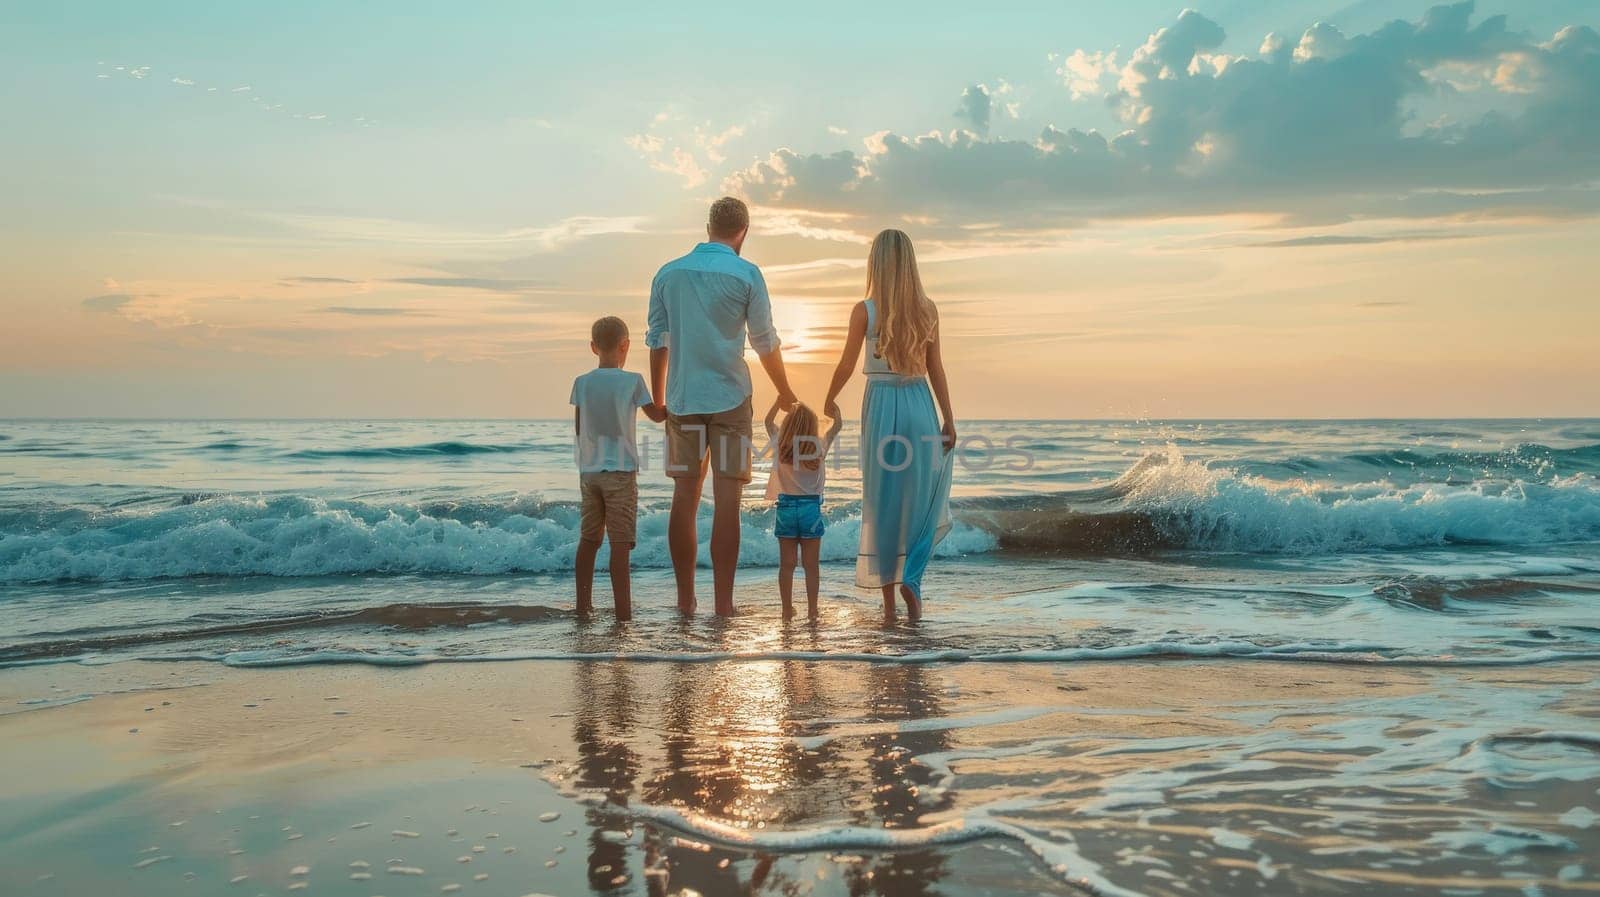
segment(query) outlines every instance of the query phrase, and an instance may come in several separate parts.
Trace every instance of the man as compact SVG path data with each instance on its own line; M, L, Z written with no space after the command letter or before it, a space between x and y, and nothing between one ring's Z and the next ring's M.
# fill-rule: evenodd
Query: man
M733 585L739 550L742 489L751 478L752 390L749 371L743 357L746 335L776 389L781 407L791 408L795 399L788 382L764 280L757 266L739 257L750 223L746 204L726 196L711 205L706 241L660 269L651 286L646 344L650 349L651 390L654 401L667 409L666 448L668 474L675 483L667 537L676 579L679 609L687 614L695 610L696 516L707 471L712 475L714 506L711 544L715 613L726 616L733 614Z

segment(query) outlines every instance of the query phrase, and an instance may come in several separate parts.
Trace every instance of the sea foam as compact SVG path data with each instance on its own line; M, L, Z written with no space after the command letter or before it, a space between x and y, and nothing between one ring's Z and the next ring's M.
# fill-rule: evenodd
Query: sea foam
M1586 473L1537 481L1487 479L1463 484L1429 483L1398 486L1385 482L1333 485L1318 482L1269 480L1199 463L1171 448L1145 457L1107 487L1026 497L1026 504L979 499L956 503L954 528L935 553L947 557L1010 549L1078 554L1123 553L1160 549L1303 555L1468 544L1543 545L1600 539L1600 484ZM452 502L366 501L303 495L246 496L220 494L110 508L54 507L0 515L0 582L114 581L197 576L309 576L359 574L500 574L570 570L578 536L578 508L571 503L465 498ZM861 525L857 502L829 504L821 555L827 561L848 561L856 556ZM778 558L771 508L756 506L742 513L741 565L776 566ZM666 538L667 509L659 506L641 508L633 564L637 567L670 567ZM709 507L701 508L701 565L709 565Z

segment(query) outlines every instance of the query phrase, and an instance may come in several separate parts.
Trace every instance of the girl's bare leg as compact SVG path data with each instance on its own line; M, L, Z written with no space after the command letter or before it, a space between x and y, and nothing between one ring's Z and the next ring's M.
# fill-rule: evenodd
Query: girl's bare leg
M782 614L785 619L791 618L794 612L792 599L793 577L797 554L798 541L793 539L780 539L779 589L782 603Z
M800 542L801 559L804 566L809 618L814 619L819 616L820 564L820 539L810 539Z

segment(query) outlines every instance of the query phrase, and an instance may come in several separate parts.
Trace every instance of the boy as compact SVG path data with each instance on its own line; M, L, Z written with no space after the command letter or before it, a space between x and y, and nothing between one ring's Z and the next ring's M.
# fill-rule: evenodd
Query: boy
M591 350L598 358L597 368L574 379L570 402L575 406L576 456L580 474L581 511L580 538L575 557L576 599L578 614L592 613L592 587L595 559L603 537L611 539L610 572L617 621L631 619L629 556L635 541L637 502L637 451L635 435L635 408L642 408L651 421L662 422L666 411L656 406L641 374L623 370L630 344L628 327L620 318L609 316L597 320L591 328Z

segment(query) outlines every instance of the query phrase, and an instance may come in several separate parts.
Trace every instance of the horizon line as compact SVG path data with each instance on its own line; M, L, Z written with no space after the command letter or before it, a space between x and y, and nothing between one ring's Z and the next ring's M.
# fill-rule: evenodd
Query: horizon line
M957 416L958 421L980 422L1075 423L1289 423L1458 421L1463 422L1577 422L1600 421L1600 413L1593 415L1480 416L1476 417L1450 416L1284 417L1267 416L1253 417L966 417ZM251 423L286 422L440 422L571 423L572 417L427 417L293 416L274 417L264 416L232 417L91 416L19 416L0 418L0 422L43 422L58 423L81 422L134 422L193 423L216 422Z

